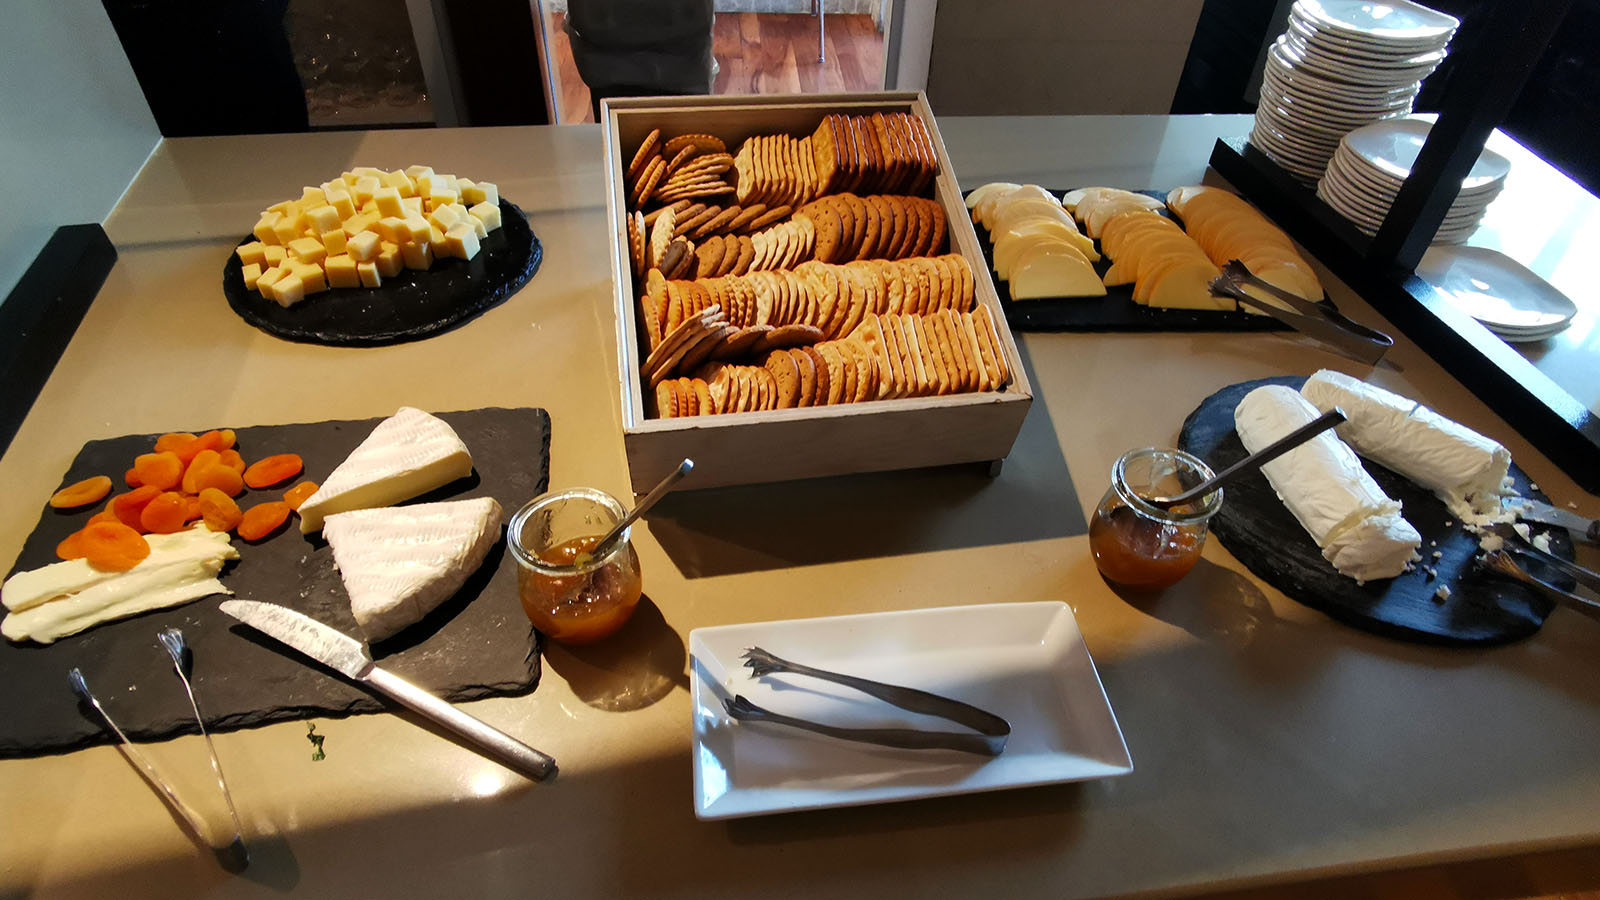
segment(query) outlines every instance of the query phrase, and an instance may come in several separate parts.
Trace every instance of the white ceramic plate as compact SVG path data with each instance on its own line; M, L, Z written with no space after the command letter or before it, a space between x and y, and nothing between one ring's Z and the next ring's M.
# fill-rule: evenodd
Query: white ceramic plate
M1303 20L1316 23L1324 29L1354 39L1366 39L1388 44L1428 44L1448 41L1461 22L1453 17L1405 0L1297 0L1293 9Z
M1415 118L1381 120L1351 132L1344 138L1351 151L1363 162L1390 177L1404 179L1409 173L1431 129L1430 122ZM1486 148L1480 155L1463 182L1463 190L1480 189L1503 182L1511 165L1506 158Z
M1432 285L1455 306L1504 337L1522 336L1528 339L1539 339L1560 330L1576 315L1577 308L1571 300L1539 276L1500 252L1480 247L1430 247L1416 267L1416 274Z
M941 608L700 628L690 633L694 792L695 813L702 820L895 801L1109 777L1132 772L1132 761L1070 607L1057 601ZM785 675L752 678L739 656L752 645L814 667L917 688L967 702L1006 718L1013 729L1004 753L992 758L946 750L910 751L838 740L787 727L734 721L724 712L723 699L737 693L770 710L849 727L892 726L962 730L949 721L910 714L828 681Z

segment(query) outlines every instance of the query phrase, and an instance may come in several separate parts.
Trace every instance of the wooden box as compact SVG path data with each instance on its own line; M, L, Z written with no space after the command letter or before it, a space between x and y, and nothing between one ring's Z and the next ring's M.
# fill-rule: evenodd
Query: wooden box
M607 169L608 212L618 333L621 422L634 492L644 492L687 456L697 467L681 486L692 489L1001 459L1009 454L1032 400L1032 390L990 279L980 246L926 98L920 92L820 95L627 98L604 101L602 113ZM649 390L638 372L644 356L626 228L626 166L651 129L660 128L664 136L707 132L723 139L732 151L750 135L784 133L798 137L812 133L827 113L868 114L875 112L909 112L921 118L931 134L939 165L932 191L947 215L949 252L962 253L974 272L976 302L986 305L996 324L1013 379L1004 391L878 400L852 404L680 418L648 418Z

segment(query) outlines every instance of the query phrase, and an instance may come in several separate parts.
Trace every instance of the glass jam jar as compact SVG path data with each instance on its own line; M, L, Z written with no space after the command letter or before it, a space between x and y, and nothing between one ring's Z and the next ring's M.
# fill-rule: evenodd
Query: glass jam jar
M590 556L601 538L627 514L621 503L607 493L586 487L546 493L528 503L511 518L507 532L509 546L519 565L518 582L520 603L536 628L551 639L568 644L585 644L607 637L622 627L631 616L642 594L639 560L631 542L630 525L601 557Z
M1172 497L1210 478L1214 472L1200 459L1179 450L1144 448L1127 452L1112 466L1111 483L1094 514L1089 527L1090 547L1099 570L1110 582L1133 589L1152 590L1171 586L1189 572L1198 561L1207 535L1209 519L1220 509L1224 497L1221 488L1195 501L1166 510L1149 503L1146 498Z

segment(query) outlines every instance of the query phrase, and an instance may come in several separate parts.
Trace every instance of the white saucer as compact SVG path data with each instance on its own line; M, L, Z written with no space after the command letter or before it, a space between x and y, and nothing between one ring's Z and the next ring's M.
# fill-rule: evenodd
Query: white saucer
M1479 247L1431 247L1416 268L1416 274L1428 282L1454 305L1506 339L1539 340L1565 328L1578 311L1571 300L1539 276L1501 252Z
M1405 180L1415 162L1431 128L1430 122L1415 118L1396 118L1373 123L1352 131L1345 137L1344 142L1358 160L1380 173L1396 179ZM1463 181L1462 190L1468 191L1498 186L1509 172L1510 164L1506 158L1485 148Z
M1430 44L1448 41L1461 23L1453 17L1405 0L1296 0L1293 12L1305 21L1316 23L1320 28L1352 39L1389 44Z

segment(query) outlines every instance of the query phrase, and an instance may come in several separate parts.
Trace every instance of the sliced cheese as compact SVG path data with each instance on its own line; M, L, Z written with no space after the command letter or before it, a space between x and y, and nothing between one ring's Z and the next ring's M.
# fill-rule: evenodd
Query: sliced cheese
M1013 300L1070 297L1104 296L1106 291L1093 267L1074 250L1067 248L1068 252L1044 246L1035 248L1021 257L1016 263L1009 281Z
M318 532L326 516L352 510L392 505L471 474L473 461L465 445L447 423L419 409L403 406L395 415L383 421L298 509L302 533Z
M1082 256L1081 252L1072 244L1055 235L1047 233L1038 233L1006 238L994 244L993 253L996 274L1003 280L1009 279L1017 261L1021 256L1037 247L1048 247L1060 252Z
M374 641L389 637L421 619L453 595L478 568L501 534L502 509L492 497L466 500L351 511L327 516L323 529L351 602L352 613L368 639Z

